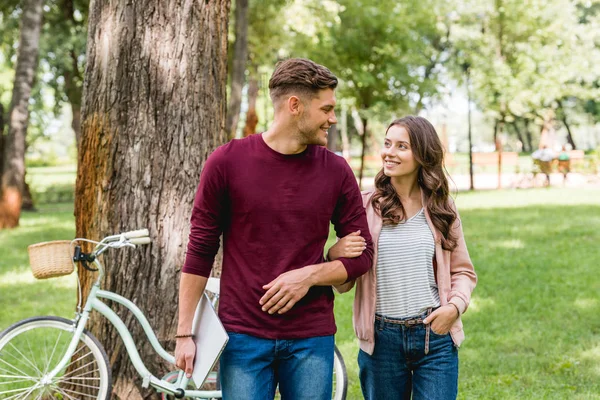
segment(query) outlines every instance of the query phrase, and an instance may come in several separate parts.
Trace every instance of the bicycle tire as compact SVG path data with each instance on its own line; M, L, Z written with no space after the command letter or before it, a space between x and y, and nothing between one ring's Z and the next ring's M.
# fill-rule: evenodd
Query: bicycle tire
M342 355L340 351L336 345L334 348L334 388L333 393L332 400L345 400L347 395L348 379L347 372L344 360Z
M44 399L57 393L66 400L84 398L95 398L99 400L110 400L112 377L107 355L102 345L89 331L84 330L74 354L67 366L51 382L42 382L43 376L57 365L66 350L74 331L73 321L59 317L46 316L48 317L33 317L17 322L0 333L0 398L8 399L17 398L36 398ZM69 370L70 365L75 365L73 369Z

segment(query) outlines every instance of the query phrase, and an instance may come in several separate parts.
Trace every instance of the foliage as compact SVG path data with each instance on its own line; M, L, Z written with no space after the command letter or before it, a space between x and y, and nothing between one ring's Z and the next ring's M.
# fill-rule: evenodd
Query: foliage
M32 93L27 140L28 147L36 147L54 139L56 129L52 129L51 124L63 111L65 103L80 106L87 33L87 14L88 0L48 0L44 6L44 21L40 39L39 62L38 72ZM20 1L10 0L0 5L0 32L5 39L0 44L0 100L8 112L14 74L13 70L19 41L19 26L21 15Z
M497 120L510 123L519 118L534 121L540 126L544 123L556 119L565 120L566 114L583 111L581 104L598 97L600 93L596 84L598 77L597 66L600 61L600 32L594 24L584 22L581 15L587 6L582 3L566 0L560 0L549 3L538 0L519 1L515 0L458 1L455 16L456 22L451 37L456 55L455 64L460 75L465 64L470 66L475 100L478 106ZM586 18L594 18L590 13Z

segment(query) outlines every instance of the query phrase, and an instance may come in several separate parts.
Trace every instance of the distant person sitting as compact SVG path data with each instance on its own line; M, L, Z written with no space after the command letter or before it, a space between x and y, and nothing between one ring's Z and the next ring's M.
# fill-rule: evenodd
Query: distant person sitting
M540 168L541 172L545 174L546 178L545 186L550 186L550 175L552 168L552 163L555 157L554 153L546 144L541 148L532 153L532 157L534 161Z
M562 150L559 154L558 159L558 166L559 172L563 174L563 184L566 183L567 177L567 175L570 171L570 156L566 148L567 147L563 145Z

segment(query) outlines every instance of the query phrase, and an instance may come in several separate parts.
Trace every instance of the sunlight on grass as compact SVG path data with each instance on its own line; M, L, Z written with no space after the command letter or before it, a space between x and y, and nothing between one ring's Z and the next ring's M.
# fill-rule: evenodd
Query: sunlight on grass
M598 299L592 298L586 298L582 299L576 299L574 303L574 306L581 309L590 309L597 308L598 306Z
M27 266L27 269L23 271L10 271L0 275L0 287L10 287L15 285L28 284L35 284L39 282L33 275L30 269ZM52 278L49 281L54 288L76 288L76 274L72 274L67 276Z
M494 245L497 247L509 249L521 249L525 247L524 243L520 240L516 239L511 239L513 240L507 240L499 241Z
M496 303L493 299L489 298L482 298L476 297L471 299L471 301L468 308L468 312L470 313L484 311L487 309L492 309L495 307Z

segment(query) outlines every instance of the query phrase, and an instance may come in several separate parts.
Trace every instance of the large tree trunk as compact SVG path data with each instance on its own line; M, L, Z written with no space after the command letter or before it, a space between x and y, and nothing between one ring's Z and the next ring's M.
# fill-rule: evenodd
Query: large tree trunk
M135 301L146 314L160 341L169 351L173 350L177 318L178 284L189 232L189 220L201 169L208 155L224 141L227 34L229 0L164 2L160 0L110 1L95 0L90 3L87 56L82 105L82 135L78 163L75 209L77 237L99 239L109 234L140 228L149 228L152 245L135 250L109 251L103 258L108 271L102 286ZM92 313L90 328L108 350L112 368L114 398L130 400L156 398L156 393L141 388L142 380L136 373L117 332L107 320ZM139 326L121 306L115 308L130 330L147 367L157 376L175 368L156 356ZM89 291L94 277L81 269L84 297Z
M571 146L573 150L577 149L576 145L574 141L570 125L567 118L566 111L561 101L558 101L558 104L561 110L561 121L567 130L567 141Z
M258 72L255 66L250 71L249 81L248 88L248 110L246 114L246 118L243 136L246 137L252 134L256 133L256 128L258 124L258 117L256 111L256 104L258 96L259 91L258 78Z
M233 58L233 64L231 78L231 90L227 114L225 129L229 139L235 138L239 116L241 103L242 91L244 83L246 64L248 56L248 0L236 0L235 7L235 40Z
M530 127L530 123L528 119L524 119L523 122L524 122L525 134L527 142L528 150L526 151L531 152L533 151L533 139Z
M334 152L338 152L339 132L337 128L337 125L333 125L329 128L328 133L328 138L327 147L330 151Z
M16 227L19 222L24 187L25 167L25 152L26 134L28 122L28 105L34 80L36 69L43 12L43 0L24 0L23 5L23 14L21 24L21 30L12 98L9 115L9 130L5 145L4 162L0 194L0 229Z

